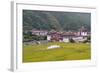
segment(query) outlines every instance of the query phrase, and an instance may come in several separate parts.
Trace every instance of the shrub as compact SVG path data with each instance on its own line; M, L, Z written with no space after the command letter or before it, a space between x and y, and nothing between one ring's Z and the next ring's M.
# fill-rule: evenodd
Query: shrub
M76 43L75 42L72 38L68 40L72 43Z

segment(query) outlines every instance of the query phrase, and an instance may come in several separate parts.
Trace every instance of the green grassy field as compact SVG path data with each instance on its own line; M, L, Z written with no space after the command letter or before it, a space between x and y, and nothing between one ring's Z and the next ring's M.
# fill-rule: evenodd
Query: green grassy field
M67 43L55 42L53 43L54 42L50 43L37 45L24 45L23 48L23 62L25 63L30 62L34 62L49 61L57 61L72 60L80 60L91 59L91 49L90 44L82 43ZM60 48L52 49L47 49L48 46L52 46L50 45L60 45L61 47Z

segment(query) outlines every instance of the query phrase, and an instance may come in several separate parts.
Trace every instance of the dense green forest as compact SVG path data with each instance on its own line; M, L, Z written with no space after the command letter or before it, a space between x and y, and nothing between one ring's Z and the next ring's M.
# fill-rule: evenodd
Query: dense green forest
M85 13L71 12L61 12L47 11L42 11L28 10L23 10L23 30L27 30L27 31L32 29L34 28L39 29L50 30L54 29L55 30L62 30L67 31L69 30L76 31L83 26L89 31L90 31L91 19L91 14L89 13Z

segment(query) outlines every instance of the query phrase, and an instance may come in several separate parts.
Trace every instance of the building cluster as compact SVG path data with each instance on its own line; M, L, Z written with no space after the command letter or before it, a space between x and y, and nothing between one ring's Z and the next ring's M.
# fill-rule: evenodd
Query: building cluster
M40 30L32 29L32 31L31 31L33 35L43 36L47 36L47 41L51 41L54 42L52 41L65 42L69 42L70 40L71 39L72 39L77 42L81 42L87 39L88 36L90 36L90 32L89 32L83 27L78 30L80 31L54 31Z

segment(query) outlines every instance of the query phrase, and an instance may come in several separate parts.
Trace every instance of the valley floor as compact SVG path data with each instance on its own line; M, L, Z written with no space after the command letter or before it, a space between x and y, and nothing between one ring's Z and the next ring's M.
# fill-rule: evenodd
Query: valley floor
M33 44L28 45L24 45L23 48L23 54L22 52L23 56L23 61L24 63L35 62L50 61L57 61L72 60L82 60L91 59L91 48L90 43L85 44L87 43L70 43L56 42L50 42L46 44L37 44L31 45ZM52 49L47 49L48 46L52 46L50 45L58 45L62 47L58 48Z

